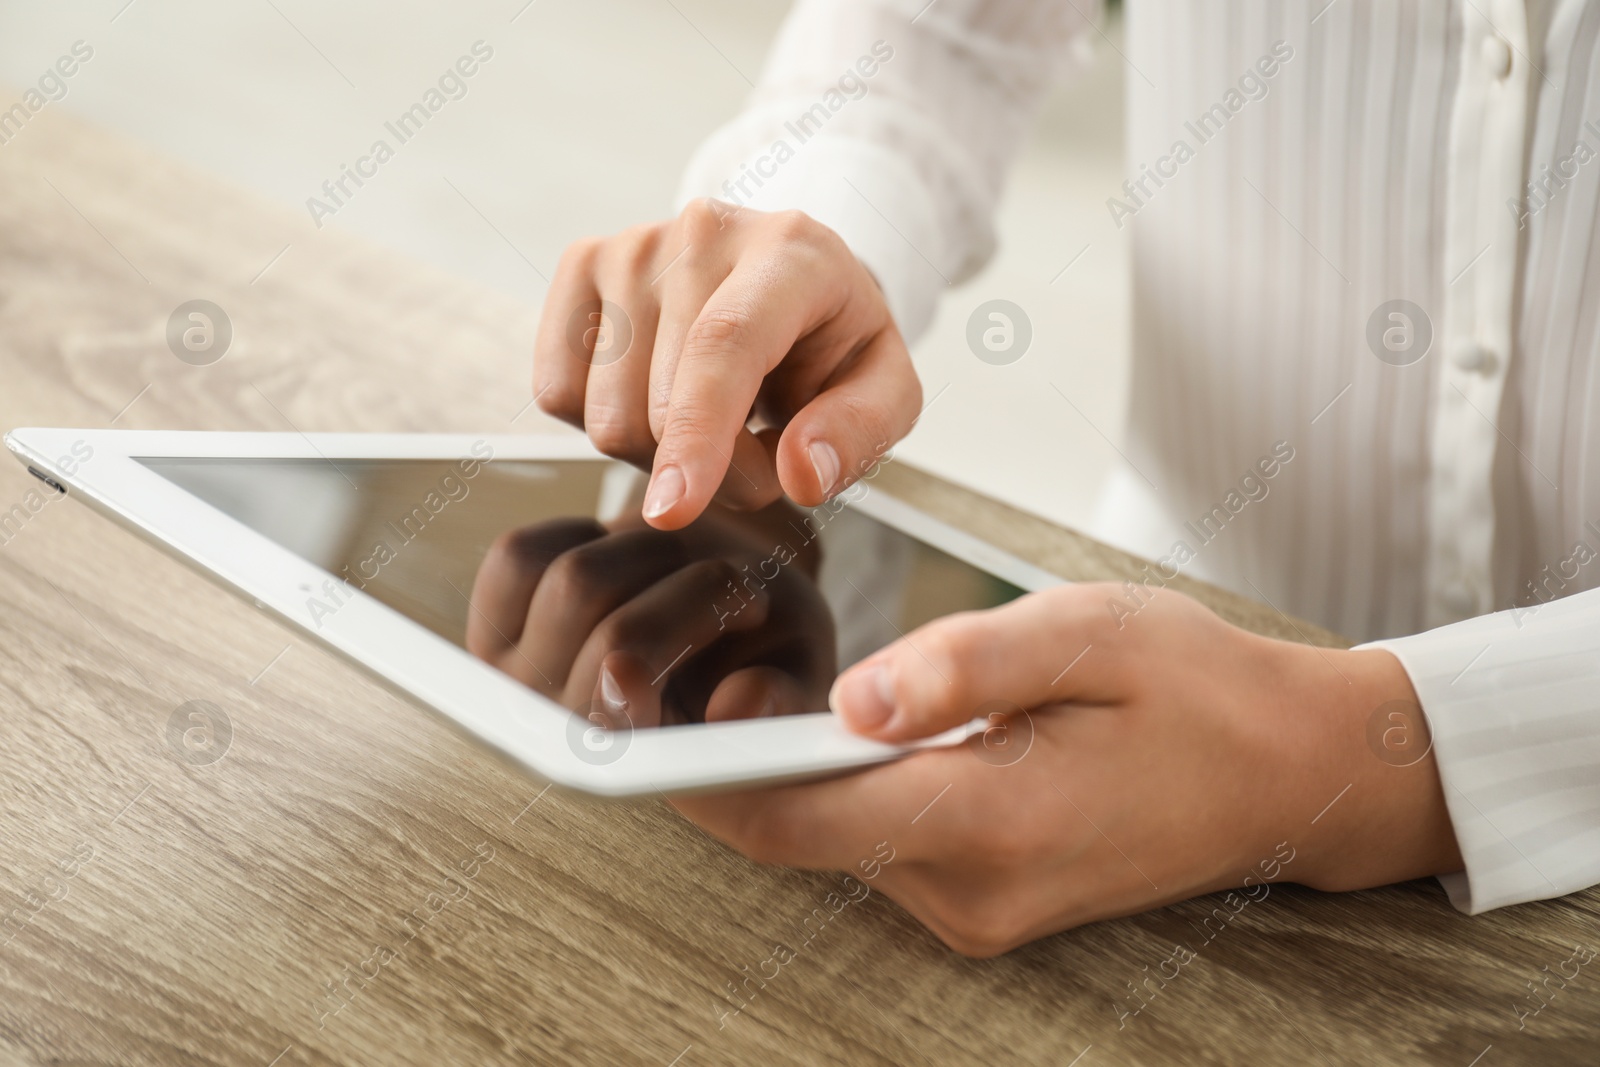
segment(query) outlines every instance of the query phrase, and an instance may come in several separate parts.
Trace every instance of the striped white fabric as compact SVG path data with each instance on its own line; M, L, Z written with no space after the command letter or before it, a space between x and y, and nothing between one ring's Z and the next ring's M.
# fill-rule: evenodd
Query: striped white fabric
M1427 712L1467 872L1445 881L1459 907L1472 911L1568 892L1600 881L1600 0L1129 0L1125 57L1129 98L1127 184L1107 193L1107 225L1132 227L1134 371L1127 469L1119 472L1105 508L1110 538L1360 639L1377 640L1405 663ZM1096 6L1055 0L803 0L791 15L750 105L695 156L683 190L765 209L797 206L835 228L879 278L908 337L925 328L941 289L978 269L993 250L993 209L1038 97L1097 31L1085 26Z

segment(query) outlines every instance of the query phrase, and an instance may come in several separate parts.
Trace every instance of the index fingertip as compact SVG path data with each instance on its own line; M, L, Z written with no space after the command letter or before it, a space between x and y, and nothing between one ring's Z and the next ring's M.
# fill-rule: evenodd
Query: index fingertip
M667 463L658 466L652 475L642 506L642 517L651 525L659 529L675 529L687 522L681 521L674 523L668 516L684 499L687 493L687 481L682 468L675 464Z

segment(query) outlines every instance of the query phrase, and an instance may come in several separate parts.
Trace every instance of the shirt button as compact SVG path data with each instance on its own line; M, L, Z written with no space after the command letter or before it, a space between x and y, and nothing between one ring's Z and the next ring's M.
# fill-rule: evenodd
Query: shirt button
M1510 74L1512 65L1512 51L1509 45L1503 38L1492 34L1485 37L1481 46L1481 56L1486 71L1492 78L1503 79Z
M1441 603L1453 614L1464 618L1475 616L1478 611L1477 596L1464 581L1458 580L1447 585L1441 592Z
M1487 376L1493 374L1497 365L1497 358L1493 350L1484 344L1474 341L1464 341L1455 346L1453 360L1456 367L1463 371L1478 373Z

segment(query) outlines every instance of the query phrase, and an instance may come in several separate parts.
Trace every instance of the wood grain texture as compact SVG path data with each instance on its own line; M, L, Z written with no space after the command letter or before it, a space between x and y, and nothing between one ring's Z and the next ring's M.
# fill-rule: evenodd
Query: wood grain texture
M656 804L608 804L538 788L412 706L74 502L48 502L0 544L0 901L0 1063L37 1064L848 1063L1212 1064L1281 1063L1593 1064L1600 1008L1595 978L1586 970L1519 1031L1514 1007L1579 944L1600 946L1600 896L1592 892L1467 919L1429 882L1337 897L1281 886L1205 940L1196 932L1218 901L1208 898L1055 936L991 962L957 958L879 895L849 907L808 943L802 924L838 876L756 867ZM524 406L535 305L447 278L94 130L50 109L0 154L0 423L151 428L506 431L542 425ZM1073 578L1128 576L1132 559L895 464L882 482L952 521ZM163 323L177 303L200 296L222 304L236 327L233 351L210 368L180 364L164 346ZM168 718L188 700L213 701L232 724L231 747L213 764L186 763L167 742ZM1282 636L1337 640L1228 595L1186 585L1233 621ZM799 955L736 1017L722 994L783 942ZM1136 1017L1130 987L1156 971L1181 940L1196 954ZM37 485L10 462L0 464L0 512Z

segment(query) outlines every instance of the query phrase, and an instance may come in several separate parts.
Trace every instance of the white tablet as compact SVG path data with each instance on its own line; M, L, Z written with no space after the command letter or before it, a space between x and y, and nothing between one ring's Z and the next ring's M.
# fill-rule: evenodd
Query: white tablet
M593 794L616 797L713 789L819 775L892 759L909 751L851 735L827 709L827 690L839 671L935 616L994 605L1062 580L923 514L862 480L825 505L805 509L784 501L756 514L715 509L681 532L653 531L638 516L641 474L601 455L578 435L514 436L165 432L29 428L7 434L6 444L46 486L83 500L359 665L543 780ZM966 728L938 740L947 744L972 732Z

